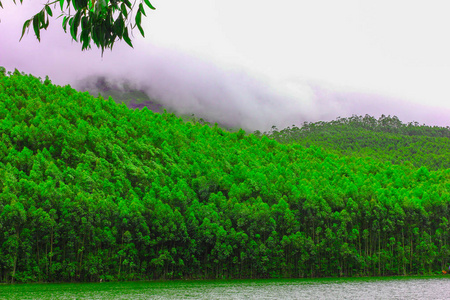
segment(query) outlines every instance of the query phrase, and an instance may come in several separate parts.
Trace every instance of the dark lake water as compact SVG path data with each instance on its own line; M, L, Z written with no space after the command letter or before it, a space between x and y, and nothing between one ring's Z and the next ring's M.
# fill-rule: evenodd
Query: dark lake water
M290 279L268 280L225 280L203 281L138 282L71 284L44 284L0 285L0 299L450 299L450 276L435 276L433 277L394 277L330 279Z

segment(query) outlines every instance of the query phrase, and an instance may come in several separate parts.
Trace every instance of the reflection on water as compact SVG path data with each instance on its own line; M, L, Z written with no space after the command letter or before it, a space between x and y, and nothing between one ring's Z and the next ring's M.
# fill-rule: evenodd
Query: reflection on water
M39 284L0 286L0 299L409 299L450 299L450 277L441 276L437 277L411 277L405 278L401 277L350 279L269 280L194 281L150 282L106 283L80 284Z

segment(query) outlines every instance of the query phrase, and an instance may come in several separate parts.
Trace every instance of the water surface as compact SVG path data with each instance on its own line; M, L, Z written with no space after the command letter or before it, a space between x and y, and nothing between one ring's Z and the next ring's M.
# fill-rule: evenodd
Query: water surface
M246 280L223 280L144 282L96 283L52 284L28 284L6 285L0 286L0 299L410 299L450 299L450 276L436 276L432 277L389 277L367 278L309 279Z

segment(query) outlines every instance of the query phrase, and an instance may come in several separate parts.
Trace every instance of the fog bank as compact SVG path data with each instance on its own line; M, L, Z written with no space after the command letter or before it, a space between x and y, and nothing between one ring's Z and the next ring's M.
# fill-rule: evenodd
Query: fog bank
M16 68L21 71L45 78L47 74L55 84L71 84L74 88L85 89L87 79L103 76L112 82L119 83L127 82L137 89L144 91L150 98L155 99L163 106L175 111L180 114L194 115L231 127L241 127L247 130L268 130L274 125L280 128L293 125L299 125L306 121L332 120L338 117L347 117L353 114L363 115L368 114L378 117L382 114L389 115L397 115L403 122L416 121L430 125L448 126L449 108L428 106L406 98L394 97L366 88L359 90L352 86L333 85L329 80L312 80L305 77L296 76L296 68L301 68L298 62L307 59L305 55L300 52L294 56L290 56L292 66L288 75L280 76L280 71L271 70L270 66L258 69L226 53L213 52L208 56L201 52L188 50L175 46L163 46L154 42L150 39L145 40L136 35L133 41L135 48L130 48L126 44L118 42L112 52L106 51L103 57L97 49L81 53L81 45L71 41L70 36L62 31L59 20L52 18L48 31L42 32L40 44L34 37L32 31L19 42L23 22L42 7L40 3L25 2L21 5L3 2L5 8L0 10L0 65L12 71ZM149 34L153 31L163 30L156 21L148 30ZM285 56L285 52L275 52L268 59ZM335 72L345 74L345 69L334 69ZM430 90L430 95L436 94L435 90ZM412 92L416 86L411 85ZM150 17L146 22L152 22ZM317 65L318 71L322 65Z

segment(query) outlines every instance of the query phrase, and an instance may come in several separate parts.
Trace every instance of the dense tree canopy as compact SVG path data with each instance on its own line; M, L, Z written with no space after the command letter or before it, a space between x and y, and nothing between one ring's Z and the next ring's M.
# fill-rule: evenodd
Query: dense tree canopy
M59 11L59 17L62 17L62 26L65 32L69 31L73 40L78 41L82 44L82 50L90 48L92 42L103 51L107 48L112 49L114 44L117 40L123 40L132 47L132 43L130 37L130 33L133 28L137 27L142 36L144 36L144 31L141 25L142 16L146 16L145 8L156 9L149 0L134 1L133 3L129 0L56 0L45 4L40 12L24 22L22 33L22 38L29 27L32 27L37 38L40 42L40 29L47 29L49 24L49 20L53 15L53 10ZM0 0L0 7L3 5Z
M97 98L75 91L70 86L58 87L50 82L17 72L9 75L0 67L0 282L125 280L175 278L242 278L352 276L436 273L447 267L450 250L449 203L450 169L440 168L433 170L412 164L396 164L366 155L343 155L316 145L282 144L265 136L248 135L244 131L228 132L218 127L184 121L172 114L156 114L145 108L132 110L109 99Z
M269 132L264 134L282 143L295 143L308 147L312 145L323 147L340 155L365 156L379 159L383 161L390 161L394 164L412 164L417 167L425 166L430 169L436 170L444 168L450 168L450 127L444 127L421 125L416 122L403 123L395 116L387 116L383 115L378 119L368 115L364 116L354 116L347 118L341 118L328 122L305 123L300 127L294 126L279 130L275 127Z

